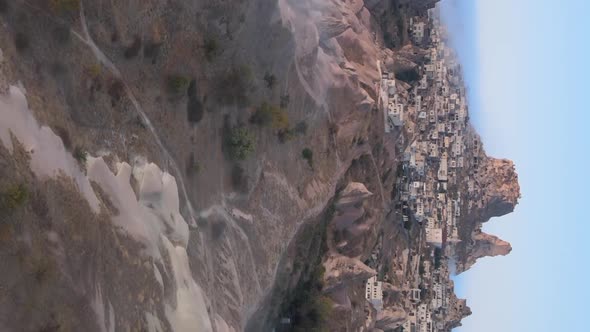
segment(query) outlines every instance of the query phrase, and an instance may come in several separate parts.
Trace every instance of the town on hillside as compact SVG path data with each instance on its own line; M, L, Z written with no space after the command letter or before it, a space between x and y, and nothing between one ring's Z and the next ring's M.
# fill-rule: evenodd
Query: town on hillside
M379 91L379 105L384 114L386 134L402 133L398 139L398 147L402 148L398 169L393 210L408 229L413 225L419 225L419 231L410 249L402 253L406 269L397 276L382 272L366 281L366 298L372 305L379 315L383 308L383 283L393 284L407 295L401 302L408 315L399 331L423 332L448 331L460 324L460 320L471 312L465 301L456 297L451 277L456 271L455 252L474 230L461 226L461 216L470 214L473 208L481 208L487 203L482 197L483 180L477 173L484 155L480 139L470 125L468 107L461 66L449 43L444 25L440 21L440 13L438 7L428 10L428 17L415 17L411 19L411 34L414 44L426 49L426 61L420 68L421 76L417 84L409 89L400 87L395 75L382 67ZM379 271L384 270L378 264L379 247L384 244L378 243L369 265Z

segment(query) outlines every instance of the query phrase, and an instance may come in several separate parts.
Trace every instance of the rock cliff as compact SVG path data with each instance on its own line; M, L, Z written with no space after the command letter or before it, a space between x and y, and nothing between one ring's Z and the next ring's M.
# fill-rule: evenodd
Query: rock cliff
M520 197L520 189L518 181L518 176L515 170L515 167L512 161L504 159L489 158L479 170L482 174L480 175L483 182L483 188L484 195L482 199L485 201L485 207L482 212L482 222L486 222L493 217L497 217L505 215L514 211Z
M470 165L469 170L473 175L472 183L461 183L462 189L471 193L465 205L468 212L459 219L463 230L463 243L458 245L457 272L460 273L470 268L478 258L489 256L507 255L512 249L510 244L495 237L481 232L482 225L492 218L502 216L514 211L520 197L520 188L514 163L510 160L488 157L483 149L479 136L473 133L473 145L469 151L469 156L473 161Z
M510 243L502 240L495 236L487 234L483 232L476 232L476 234L472 235L472 242L473 240L472 248L463 264L464 264L458 272L461 272L468 269L475 264L478 259L484 257L504 256L510 253L512 249Z

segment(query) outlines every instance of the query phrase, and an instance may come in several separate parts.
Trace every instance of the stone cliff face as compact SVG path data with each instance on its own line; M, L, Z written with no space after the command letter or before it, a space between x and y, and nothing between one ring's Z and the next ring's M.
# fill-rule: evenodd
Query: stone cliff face
M467 270L476 263L479 258L486 257L504 256L510 253L512 249L510 243L502 240L495 236L487 234L483 232L477 232L472 237L473 245L472 243L472 248L467 257L462 270Z
M447 316L447 321L446 328L451 330L457 327L461 326L461 320L466 317L471 316L472 312L470 308L467 304L466 300L462 299L456 299L456 295L452 295L453 305L450 309Z
M509 243L499 239L495 236L486 234L480 231L483 223L488 222L491 218L503 216L514 211L520 197L520 188L514 164L511 160L488 157L483 150L476 149L471 158L480 160L478 164L472 165L470 169L474 177L473 192L472 197L468 198L473 209L460 220L464 231L463 236L463 243L459 245L457 272L460 273L470 268L480 258L490 256L507 255L512 249ZM481 146L480 136L475 135L475 140L480 148Z
M373 110L380 49L373 41L370 15L361 2L281 0L273 1L164 1L116 2L100 0L82 2L81 6L57 8L45 1L9 2L0 14L1 45L0 86L5 94L10 84L23 84L29 114L60 143L60 158L73 160L71 168L86 168L85 160L95 156L125 184L102 183L84 186L97 195L106 212L98 217L81 203L77 187L66 181L64 200L53 199L58 190L46 183L54 178L34 180L14 175L30 166L25 163L1 173L3 179L18 180L36 195L15 216L27 227L2 226L10 241L0 240L3 251L19 251L25 257L59 235L74 234L75 238L58 246L38 270L51 270L51 276L39 285L62 293L27 295L29 283L10 288L16 303L0 303L0 312L12 312L10 323L0 320L0 330L13 331L26 321L31 327L60 324L64 329L98 331L105 323L109 330L138 330L187 331L172 318L190 298L198 299L203 331L242 331L253 317L267 316L268 306L275 296L274 287L290 288L305 271L296 270L308 260L290 255L303 225L317 225L340 185L351 182L344 178L355 159L368 160L382 133L382 115ZM333 260L343 270L333 269L335 284L359 280L372 273L356 256L365 255L375 234L372 225L381 217L374 205L356 222L342 227L351 231L343 257ZM128 219L123 207L153 210L168 202L176 202L182 218L165 210L160 218L167 223L151 234L153 257L118 222ZM141 189L138 165L152 163L170 172L148 183L178 183L177 197L151 202L161 195L156 190L130 204L115 193L119 190ZM288 119L287 128L254 125L250 120L253 113L263 102L281 106ZM229 130L244 127L255 148L250 158L231 158L227 146ZM376 163L366 163L374 179L390 165L380 162L382 150L375 149ZM370 201L381 209L384 193L373 180ZM30 225L64 219L73 220L39 231ZM65 304L52 313L43 310L48 297ZM101 264L76 266L83 254L100 259ZM134 176L119 174L119 164L128 163ZM313 162L301 158L304 148L313 149ZM16 158L2 149L2 166ZM76 290L61 287L62 280L72 280ZM63 257L76 257L72 265L57 263ZM39 219L29 212L34 206L43 210ZM67 314L85 319L60 322ZM33 271L15 265L16 274ZM20 305L17 299L25 296L30 303ZM99 218L101 229L89 227ZM0 272L0 281L14 276ZM288 140L278 137L288 128ZM319 256L315 248L306 258ZM39 236L31 240L30 228ZM269 325L277 318L268 314ZM111 182L110 173L100 170Z
M486 203L482 213L483 223L494 217L498 217L512 212L517 204L520 197L520 189L518 181L518 176L515 170L515 167L512 161L504 159L489 158L482 168L480 168L481 176L484 182L484 195L483 199Z

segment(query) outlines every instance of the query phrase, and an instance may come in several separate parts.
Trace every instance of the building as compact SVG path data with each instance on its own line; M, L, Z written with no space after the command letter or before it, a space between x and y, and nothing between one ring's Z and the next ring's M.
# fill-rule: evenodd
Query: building
M412 35L415 41L420 42L423 40L425 33L425 26L426 26L425 22L415 22L412 26Z
M443 237L443 232L442 228L426 228L426 239L427 243L436 247L442 247Z
M383 302L382 281L377 281L377 277L373 276L367 280L366 287L366 299L372 304L375 309L379 312L383 309Z
M397 95L394 95L394 97L389 99L387 108L388 112L388 117L389 121L392 126L397 127L404 125L404 104L398 101Z
M448 181L448 168L446 152L445 152L441 158L438 173L438 180L441 181Z
M415 302L419 302L421 299L421 290L419 289L411 289L409 292L409 296L411 301Z

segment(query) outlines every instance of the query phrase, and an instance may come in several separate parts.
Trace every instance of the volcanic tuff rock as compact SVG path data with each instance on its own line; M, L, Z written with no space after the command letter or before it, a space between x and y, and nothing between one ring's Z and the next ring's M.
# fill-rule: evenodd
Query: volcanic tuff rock
M339 194L338 199L335 203L335 207L340 210L350 207L362 202L373 194L368 190L364 184L356 182L350 182Z
M464 266L461 270L467 270L474 265L477 259L484 257L504 256L510 253L512 249L510 243L504 241L493 235L487 234L483 232L476 232L472 237L473 247L466 259Z
M465 271L471 267L477 259L487 256L507 255L511 249L510 244L495 237L481 232L482 225L494 217L499 217L512 212L520 200L520 188L514 163L506 159L499 159L488 156L483 149L481 139L475 132L474 128L469 126L467 130L468 143L467 158L469 164L468 171L472 182L469 186L466 179L459 184L463 192L471 192L467 202L463 202L465 213L462 214L458 221L462 230L461 236L462 242L457 245L457 274Z
M467 306L466 300L462 299L456 299L456 297L453 293L451 296L455 299L454 303L456 304L453 307L449 308L447 315L447 323L446 328L451 330L457 327L461 326L461 320L466 317L472 314L471 308Z
M379 318L375 324L375 328L380 329L386 331L394 329L400 326L407 318L407 314L403 308L396 307L392 306L393 307L388 307L383 310Z
M512 212L517 204L520 197L520 189L518 181L518 176L513 162L505 159L488 158L484 164L479 170L480 176L484 182L484 198L486 205L482 212L482 222L486 222L493 217L498 217Z
M362 282L377 274L376 271L367 266L357 259L352 258L341 255L332 254L328 257L324 264L326 271L324 276L325 284L325 291L329 291L337 287L344 287L352 285L354 283Z

